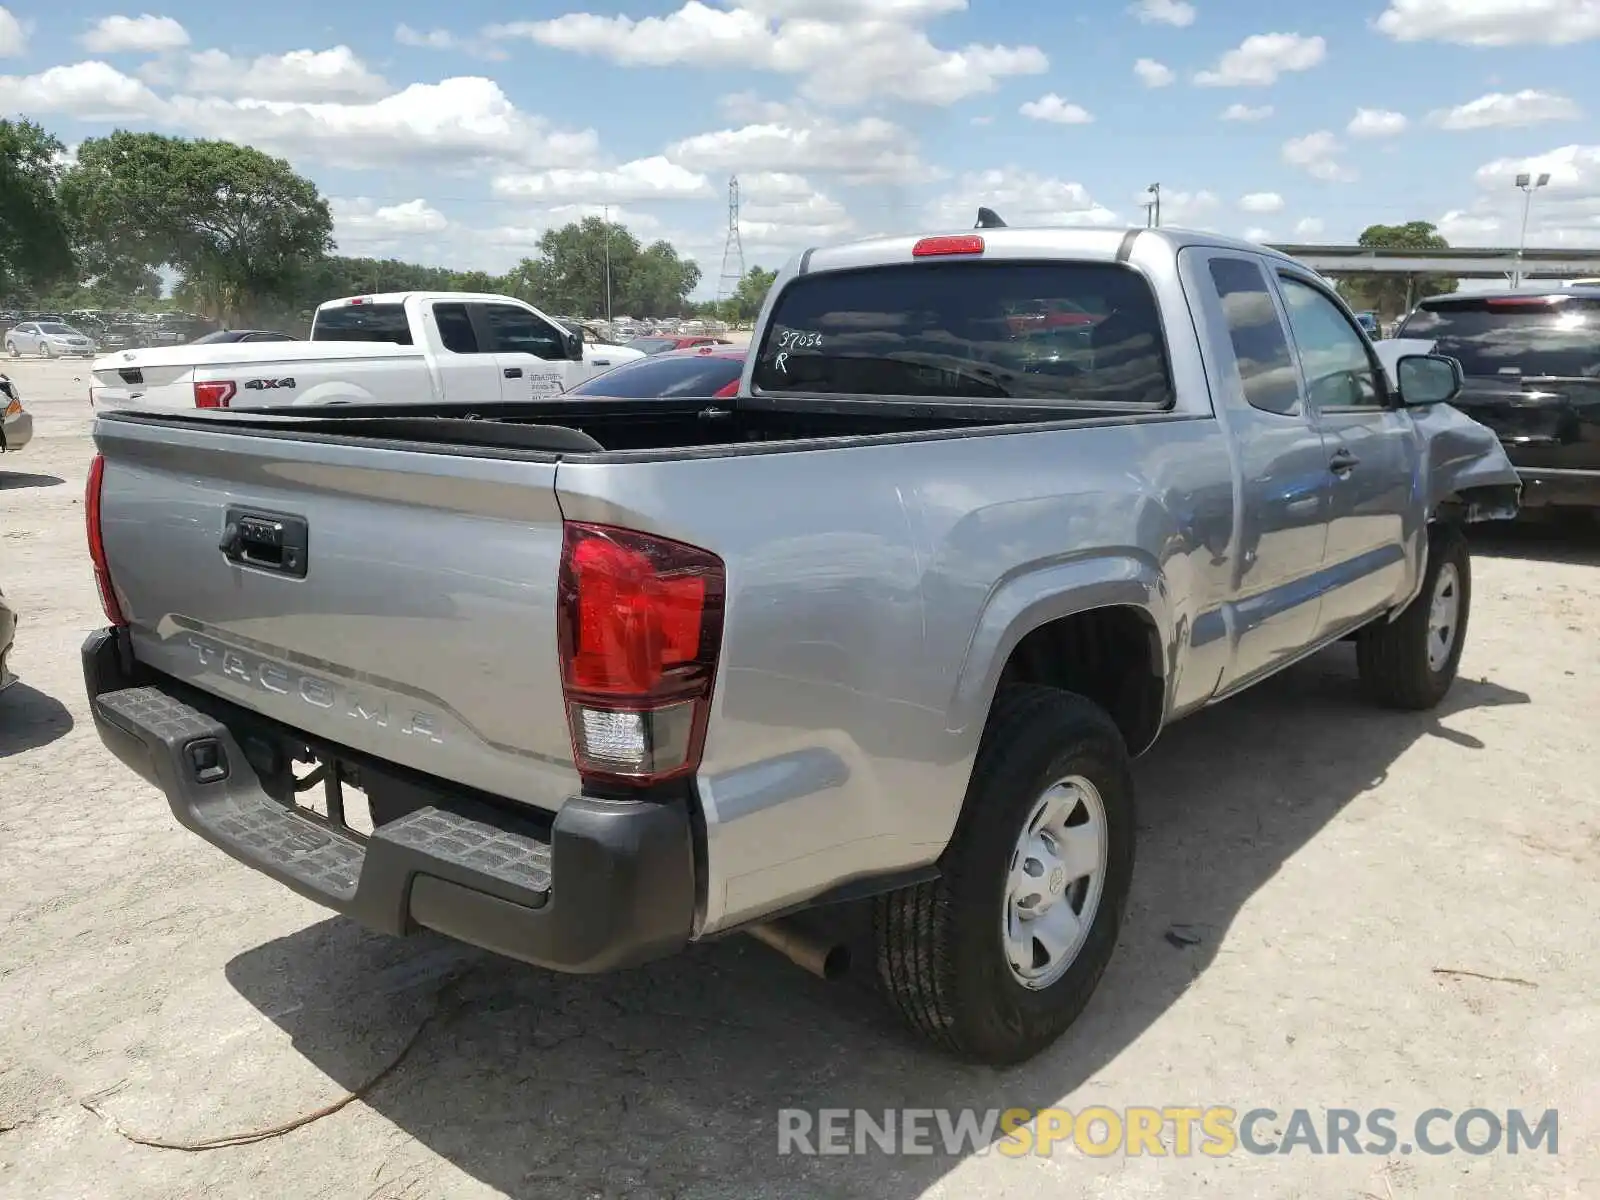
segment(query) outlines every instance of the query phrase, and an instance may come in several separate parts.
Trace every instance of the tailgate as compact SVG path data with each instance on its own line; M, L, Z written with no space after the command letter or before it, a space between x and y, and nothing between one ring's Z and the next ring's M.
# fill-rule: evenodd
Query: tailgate
M556 461L476 457L458 447L444 453L113 418L97 421L94 440L105 459L101 521L108 563L139 661L309 734L456 782L554 810L578 787L563 708L556 639L556 589L563 534L554 489Z
M1461 411L1494 430L1518 466L1537 469L1600 470L1600 380L1550 377L1530 378L1469 377L1454 403Z

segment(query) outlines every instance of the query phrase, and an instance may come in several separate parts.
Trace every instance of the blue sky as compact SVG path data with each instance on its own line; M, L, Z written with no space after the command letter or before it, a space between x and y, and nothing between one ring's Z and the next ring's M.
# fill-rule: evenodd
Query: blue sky
M1600 0L1351 0L1347 3L1189 0L590 0L442 7L411 0L330 5L291 0L235 8L173 0L127 10L71 0L48 9L0 0L0 115L28 114L71 143L120 127L242 140L288 158L333 200L342 250L501 270L529 252L542 229L606 207L643 238L666 237L701 261L709 292L720 270L729 174L741 177L746 262L773 265L805 245L889 231L969 224L979 203L995 207L1012 223L1142 224L1141 193L1160 181L1164 220L1278 241L1349 241L1369 223L1434 220L1455 244L1514 244L1522 201L1511 180L1523 168L1553 175L1534 205L1530 243L1600 246Z

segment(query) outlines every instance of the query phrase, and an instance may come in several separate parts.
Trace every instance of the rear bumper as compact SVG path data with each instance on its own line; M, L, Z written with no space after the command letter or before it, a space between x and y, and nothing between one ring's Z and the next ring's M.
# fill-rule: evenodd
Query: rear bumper
M1600 508L1600 470L1528 468L1517 468L1523 487L1521 505L1523 509L1545 507L1587 507Z
M690 940L695 903L695 870L690 820L685 804L572 797L546 828L504 807L452 792L442 782L426 789L428 803L378 827L368 839L352 835L270 796L239 742L250 742L263 724L259 718L159 677L135 678L113 630L92 633L81 650L86 684L100 738L119 760L164 792L179 822L226 853L307 897L383 933L406 934L423 927L519 960L562 971L586 974L628 966L675 952Z

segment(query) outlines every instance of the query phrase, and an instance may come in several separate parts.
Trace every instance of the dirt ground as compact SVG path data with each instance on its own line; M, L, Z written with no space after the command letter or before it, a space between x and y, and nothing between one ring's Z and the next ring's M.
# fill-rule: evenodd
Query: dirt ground
M1600 724L1600 539L1591 531L1508 531L1477 539L1474 607L1461 681L1440 711L1420 717L1373 711L1356 698L1352 659L1342 646L1171 730L1138 765L1143 839L1131 913L1114 963L1084 1019L1051 1053L1008 1072L953 1065L900 1033L865 987L816 982L750 939L734 938L619 977L566 979L435 940L372 936L244 868L178 827L160 796L102 751L85 706L77 650L101 617L83 546L81 493L91 450L85 364L5 363L37 418L34 444L0 462L0 586L21 612L13 689L0 695L0 1191L18 1197L705 1197L1251 1197L1600 1197ZM780 1108L1032 1107L1167 1105L1397 1110L1401 1129L1426 1108L1559 1109L1559 1153L1187 1157L936 1155L811 1158L776 1154ZM139 1146L119 1132L180 1142L275 1126L336 1102L388 1064L427 1019L410 1056L357 1101L277 1138L196 1153Z

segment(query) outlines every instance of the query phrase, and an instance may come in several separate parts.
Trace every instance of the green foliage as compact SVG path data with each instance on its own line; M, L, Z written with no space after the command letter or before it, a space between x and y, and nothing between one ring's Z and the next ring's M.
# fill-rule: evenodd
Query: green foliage
M1419 276L1409 279L1402 276L1354 276L1341 281L1340 289L1354 309L1373 309L1388 319L1404 314L1415 300L1427 295L1455 292L1459 286L1457 278L1442 276ZM1364 230L1357 241L1363 247L1394 249L1431 250L1449 249L1449 242L1439 234L1435 225L1422 221L1413 221L1398 225L1373 225Z
M295 173L285 161L234 143L173 138L118 130L109 137L87 140L79 147L77 163L61 180L61 196L77 227L84 266L92 276L116 271L118 263L144 268L170 267L182 273L185 302L228 318L247 317L286 293L306 262L332 250L332 216L314 184Z
M508 292L554 314L603 315L607 310L607 277L609 272L612 315L667 315L687 311L687 296L701 279L698 265L680 258L672 244L660 240L645 248L628 229L592 216L541 235L536 256L522 260L503 280Z
M61 143L33 122L0 120L0 297L22 287L35 289L70 280L74 270L68 227L57 197Z

